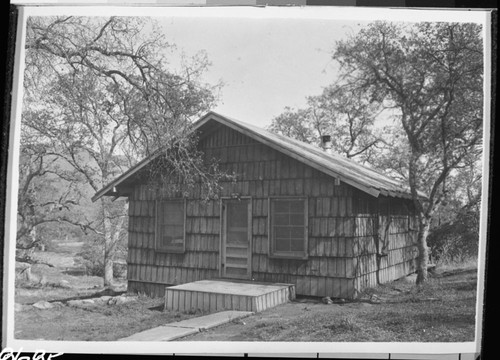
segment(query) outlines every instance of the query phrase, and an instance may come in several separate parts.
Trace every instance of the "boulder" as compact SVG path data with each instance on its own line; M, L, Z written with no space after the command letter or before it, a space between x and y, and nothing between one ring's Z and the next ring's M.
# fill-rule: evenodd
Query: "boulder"
M75 307L83 307L95 305L95 302L91 299L85 299L83 300L71 300L67 302L67 305Z
M323 303L326 304L333 304L333 302L331 298L329 297L323 297L322 300Z
M417 274L415 273L402 278L401 280L404 282L411 283L416 283Z
M44 275L42 275L39 281L40 285L43 285L44 286L48 284L47 277Z
M60 280L59 282L59 286L65 288L71 288L70 283L66 280Z
M102 296L98 298L93 299L95 300L93 301L97 304L101 305L108 304L108 301L113 297L109 296Z
M65 303L69 306L77 306L81 304L79 300L70 300Z
M52 304L46 301L41 301L34 303L32 306L38 309L49 309L55 307Z
M108 304L111 305L119 305L135 301L137 300L137 297L131 296L125 296L121 295L123 296L117 296L110 299L109 298Z

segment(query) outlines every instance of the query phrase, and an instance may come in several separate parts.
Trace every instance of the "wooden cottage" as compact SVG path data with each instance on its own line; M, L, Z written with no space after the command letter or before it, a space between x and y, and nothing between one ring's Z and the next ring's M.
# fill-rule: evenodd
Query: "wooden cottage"
M154 296L163 296L166 286L206 279L229 278L295 284L295 294L341 298L354 298L365 288L393 280L414 272L417 253L415 244L417 228L409 191L397 181L343 157L327 153L321 149L215 113L211 111L194 125L200 136L198 146L207 156L219 158L221 168L238 174L237 182L223 184L221 199L204 203L195 192L184 198L158 198L146 183L144 172L153 159L147 158L95 194L94 201L103 196L126 196L129 201L128 281L129 290L144 292Z

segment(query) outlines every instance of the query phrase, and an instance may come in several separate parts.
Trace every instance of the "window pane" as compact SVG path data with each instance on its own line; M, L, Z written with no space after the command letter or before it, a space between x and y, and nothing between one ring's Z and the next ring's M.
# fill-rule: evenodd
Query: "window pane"
M245 229L245 231L236 231L232 230L234 231L228 231L227 236L227 243L247 243L248 241L248 233Z
M182 250L184 243L184 203L181 201L161 201L158 207L157 222L158 222L157 227L158 231L157 238L157 248L167 250L171 249Z
M169 203L164 203L164 215L165 223L168 224L178 224L183 222L184 215L183 212L184 206L182 202L167 202Z
M248 227L248 203L245 201L242 202L231 202L227 203L227 219L229 227Z
M290 212L292 213L296 213L303 214L304 212L304 201L302 200L292 200L294 201L289 201L290 205Z
M304 251L304 242L301 238L301 240L292 240L291 243L291 251Z
M290 223L291 225L302 226L304 225L304 214L302 213L300 214L291 214L290 217Z
M227 243L248 243L248 212L249 208L248 206L249 202L246 200L239 201L232 201L227 203Z
M272 248L278 255L285 255L289 252L291 256L296 256L304 252L305 246L305 199L273 199L271 208L272 212L271 216L272 234Z
M276 246L275 250L278 251L290 251L290 244L288 239L276 238Z
M162 248L181 247L182 247L183 243L183 238L180 238L169 235L163 235L161 241L160 247Z
M273 229L275 229L275 233L274 234L276 238L289 238L290 234L290 232L289 227L277 226Z
M288 213L289 211L289 203L288 201L278 200L274 200L274 212L277 213Z
M290 223L290 218L289 214L276 214L275 216L274 223L277 225L289 225Z
M302 227L298 227L290 227L290 238L299 239L304 239L304 228Z

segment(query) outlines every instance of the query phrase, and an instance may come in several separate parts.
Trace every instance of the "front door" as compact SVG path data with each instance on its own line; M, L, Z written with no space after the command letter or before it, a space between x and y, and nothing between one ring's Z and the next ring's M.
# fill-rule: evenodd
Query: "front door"
M222 242L221 265L221 276L228 278L249 279L251 276L251 199L224 199L222 203Z

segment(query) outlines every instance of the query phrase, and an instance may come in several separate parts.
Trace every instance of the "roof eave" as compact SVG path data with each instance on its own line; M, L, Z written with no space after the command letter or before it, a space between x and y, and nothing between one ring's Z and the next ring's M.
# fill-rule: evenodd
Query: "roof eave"
M323 173L333 177L370 195L376 197L387 194L386 196L411 198L411 195L403 192L398 192L378 189L374 187L368 186L363 184L319 164L311 161L299 153L283 146L271 140L252 130L241 125L237 122L211 111L205 115L193 124L193 130L197 130L211 120L215 120L260 142L303 163L312 167ZM159 153L156 153L146 158L120 176L97 192L91 199L94 203L103 196L117 196L112 190L135 174L154 160Z

